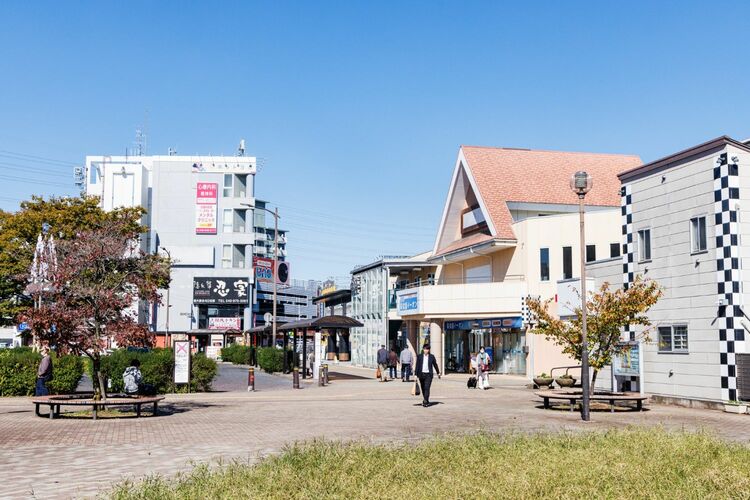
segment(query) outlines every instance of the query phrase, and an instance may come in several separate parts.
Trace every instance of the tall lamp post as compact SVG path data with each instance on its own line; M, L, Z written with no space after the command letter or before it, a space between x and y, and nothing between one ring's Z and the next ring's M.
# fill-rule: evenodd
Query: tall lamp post
M166 303L165 332L165 347L167 348L171 347L170 337L169 339L170 331L170 288L167 288L166 295ZM170 262L170 275L172 263L171 254L167 248L162 246L161 248L167 255Z
M276 346L275 341L277 333L277 295L278 251L278 222L280 217L278 213L278 206L272 211L264 207L257 207L253 204L247 204L243 203L240 205L253 209L253 210L258 209L264 210L274 216L274 262L273 285L273 305L272 342L272 348Z
M584 171L578 171L571 177L570 186L574 193L576 193L579 199L580 245L581 286L582 332L581 354L582 372L581 378L582 390L582 402L581 417L583 421L590 421L590 397L589 358L587 336L587 297L586 286L585 253L586 248L585 243L584 200L585 196L591 189L593 185L592 178Z

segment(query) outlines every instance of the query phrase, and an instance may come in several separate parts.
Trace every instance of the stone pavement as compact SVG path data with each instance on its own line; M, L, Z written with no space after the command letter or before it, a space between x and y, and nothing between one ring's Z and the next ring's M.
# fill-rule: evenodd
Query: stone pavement
M167 396L164 406L164 416L155 417L92 420L68 418L53 420L36 417L27 398L0 398L0 498L64 498L90 496L125 477L136 478L155 473L168 475L189 470L191 461L239 460L252 462L265 455L279 451L288 443L319 438L343 440L360 439L377 443L395 443L434 433L483 430L500 431L575 431L621 427L629 424L660 425L674 429L707 429L724 438L746 442L750 439L750 416L732 415L717 411L680 408L653 404L645 412L594 412L590 423L581 422L578 414L565 411L543 410L532 392L513 379L494 376L492 391L466 390L464 377L448 377L433 384L434 407L421 408L420 399L410 395L410 385L396 381L381 383L371 379L339 380L324 388L307 383L302 390L282 389L255 392L232 392ZM338 371L366 374L366 371L336 367Z

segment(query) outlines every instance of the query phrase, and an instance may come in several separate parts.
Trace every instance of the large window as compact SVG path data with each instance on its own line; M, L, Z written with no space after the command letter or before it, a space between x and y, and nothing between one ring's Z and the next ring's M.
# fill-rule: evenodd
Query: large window
M233 230L233 218L232 209L224 209L223 214L222 225L224 233L231 233Z
M572 247L563 247L563 279L570 279L573 277L572 264Z
M224 174L223 189L223 197L232 197L233 193L233 174Z
M690 221L691 233L691 252L695 253L705 251L707 248L706 225L706 217L704 216L692 218Z
M586 245L586 262L592 262L596 260L596 246L594 245Z
M222 268L232 268L232 245L222 245Z
M638 258L639 262L642 262L651 260L651 233L650 229L644 229L638 231Z
M610 258L613 258L621 256L620 251L620 244L618 243L610 243Z
M549 281L550 277L549 270L549 248L540 248L540 281Z
M670 326L662 326L658 327L658 342L659 352L685 353L688 352L688 329L686 325L672 325Z

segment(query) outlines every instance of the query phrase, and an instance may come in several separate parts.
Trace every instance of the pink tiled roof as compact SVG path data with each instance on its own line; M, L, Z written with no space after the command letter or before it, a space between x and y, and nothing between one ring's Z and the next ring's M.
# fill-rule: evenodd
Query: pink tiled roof
M447 254L455 250L456 250L472 246L494 239L491 235L480 233L476 233L460 239L439 250L439 252L434 255L436 257Z
M638 156L610 154L583 153L469 146L462 146L467 165L476 183L499 238L516 239L512 229L512 217L506 202L548 203L553 204L578 204L578 199L569 186L570 177L578 170L584 170L593 177L593 189L586 196L586 204L600 206L620 206L618 173L634 168L643 163ZM441 254L447 249L440 249Z

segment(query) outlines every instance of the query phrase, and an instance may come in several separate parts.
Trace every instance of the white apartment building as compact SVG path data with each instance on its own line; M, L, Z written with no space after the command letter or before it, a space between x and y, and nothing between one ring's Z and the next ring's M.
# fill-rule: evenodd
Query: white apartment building
M157 334L167 331L190 336L197 350L220 347L227 341L223 332L229 329L242 330L250 327L252 298L254 290L253 248L256 238L268 239L266 234L255 236L253 211L254 197L255 158L240 156L86 156L85 189L87 194L99 196L104 210L125 206L142 206L148 210L143 223L149 228L142 242L143 251L167 253L174 261L170 290L163 293L163 305L151 306L148 322ZM165 336L158 334L157 345L163 345Z
M750 143L721 137L621 173L621 220L623 247L622 259L591 264L586 270L599 284L606 281L618 286L628 286L638 274L656 280L664 289L664 296L650 311L649 316L655 326L649 342L642 343L641 354L636 358L642 377L617 377L617 386L636 388L633 383L641 383L640 389L654 397L686 404L713 404L736 399L750 400L750 356L746 340L750 327L746 306L749 302L750 276L744 270L750 257ZM624 340L634 338L638 332L625 332Z
M446 371L468 372L469 356L483 346L492 354L494 372L532 377L551 368L577 364L561 353L560 348L540 336L530 334L525 301L530 295L547 299L556 297L558 281L580 276L578 198L569 188L569 179L576 171L585 170L594 178L594 187L586 197L587 257L591 261L620 254L619 195L618 173L640 165L642 161L636 156L463 146L459 151L434 247L426 261L433 266L433 279L426 279L427 266L406 275L408 286L397 292L397 310L411 343L418 349L429 339L434 353Z

